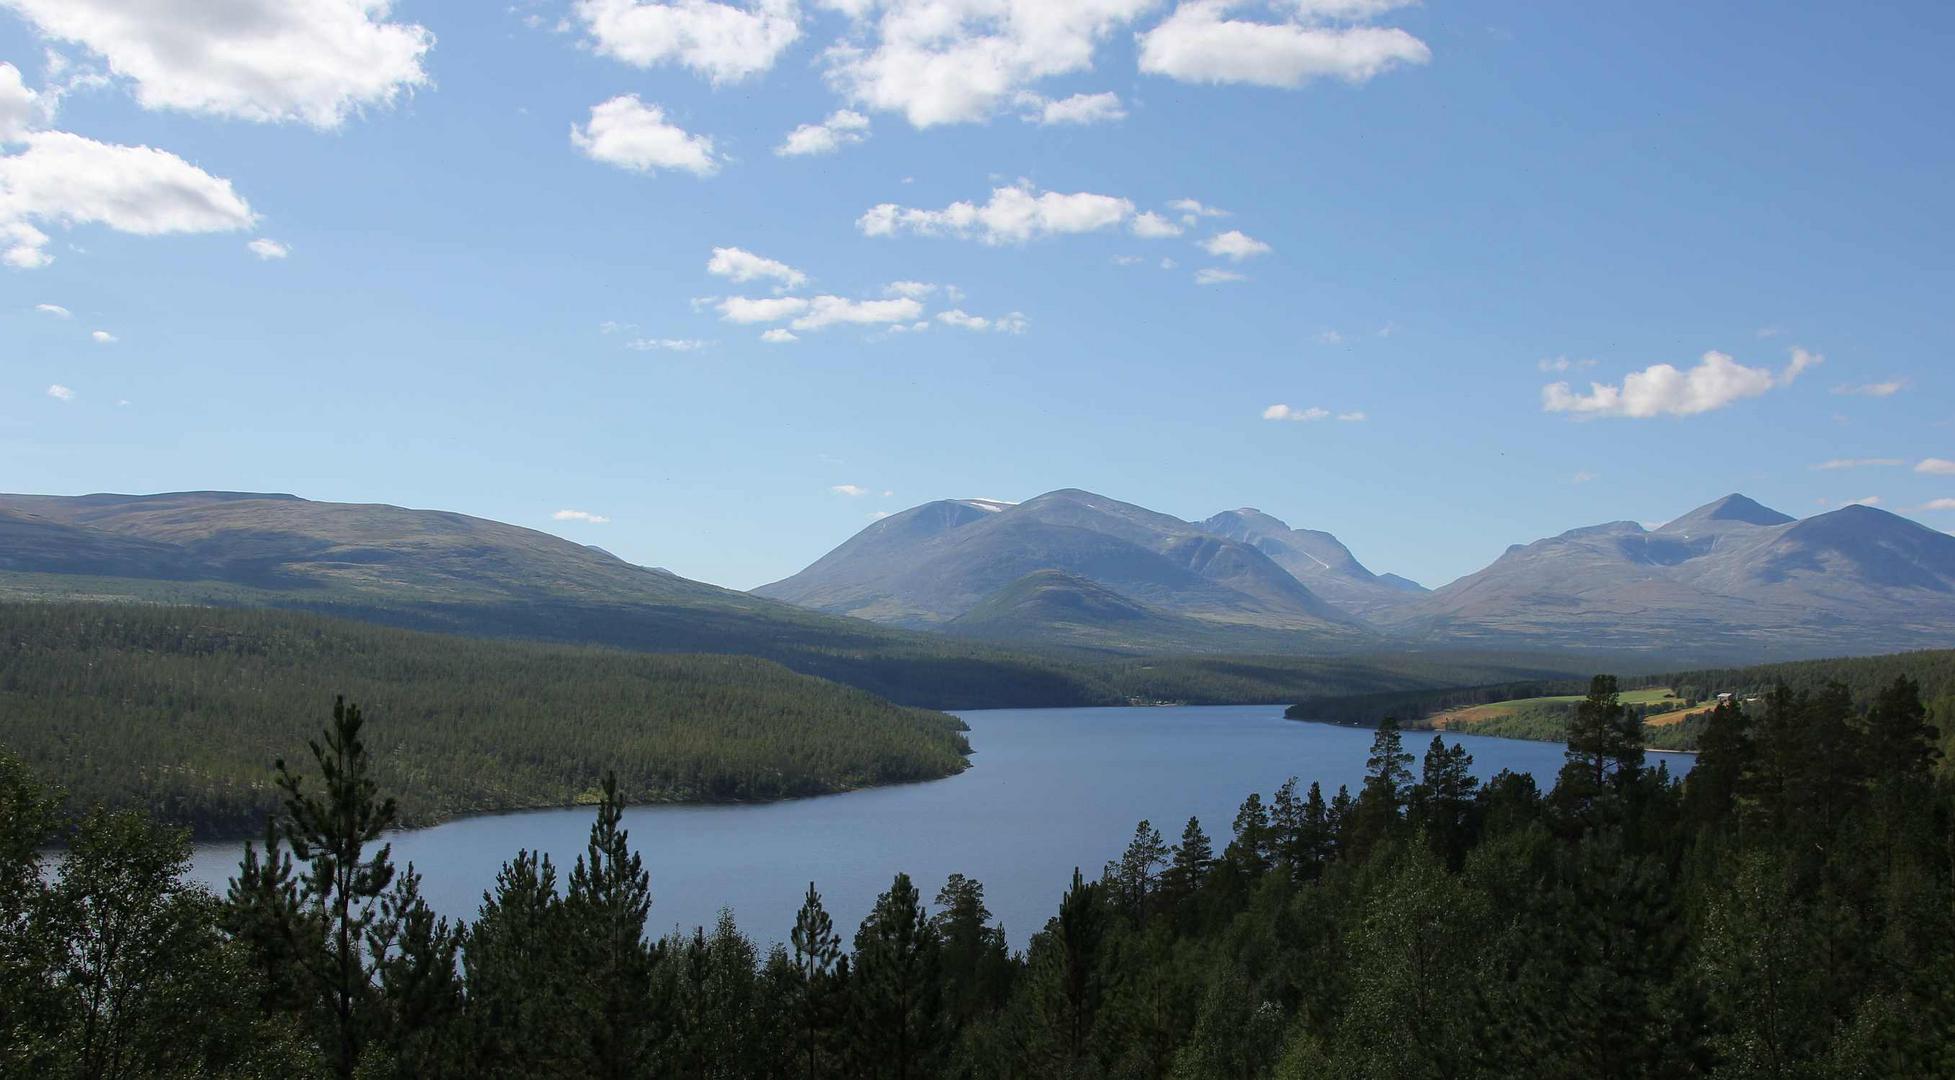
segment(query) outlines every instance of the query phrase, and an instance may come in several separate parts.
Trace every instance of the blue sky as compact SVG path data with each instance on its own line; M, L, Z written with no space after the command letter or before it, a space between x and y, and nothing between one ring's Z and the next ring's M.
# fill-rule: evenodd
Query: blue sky
M1922 3L1872 16L1820 5L1450 3L980 0L481 3L349 0L0 0L0 155L0 490L60 493L224 488L451 509L554 531L688 576L742 588L788 575L880 514L939 497L1021 498L1079 486L1192 519L1245 504L1341 536L1370 567L1437 585L1486 564L1508 545L1606 519L1662 520L1734 489L1800 516L1864 497L1941 529L1955 528L1955 329L1949 7Z

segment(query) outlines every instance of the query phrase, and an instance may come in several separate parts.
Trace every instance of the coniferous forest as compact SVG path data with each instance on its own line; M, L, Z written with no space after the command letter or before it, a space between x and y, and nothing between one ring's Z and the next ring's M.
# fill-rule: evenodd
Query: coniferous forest
M730 919L658 941L644 937L655 886L620 821L626 791L606 777L585 852L566 868L516 851L465 925L435 916L381 839L400 809L378 781L393 735L342 705L303 756L279 761L271 775L281 806L222 897L182 884L187 836L136 811L94 811L64 836L59 798L14 758L0 759L0 1064L6 1075L158 1076L1053 1077L1935 1076L1955 1073L1955 883L1950 882L1955 793L1917 684L1900 676L1860 706L1843 686L1774 687L1753 704L1721 704L1706 725L1699 762L1681 784L1645 759L1639 722L1617 700L1615 679L1598 676L1570 726L1565 764L1550 791L1512 772L1478 783L1459 745L1410 746L1395 722L1380 723L1360 790L1282 789L1248 796L1232 822L1140 823L1122 858L1054 885L1054 914L1022 955L1010 952L975 880L917 883L900 874L853 932L824 913L817 881L780 946L762 949ZM36 853L57 838L68 845L45 875Z

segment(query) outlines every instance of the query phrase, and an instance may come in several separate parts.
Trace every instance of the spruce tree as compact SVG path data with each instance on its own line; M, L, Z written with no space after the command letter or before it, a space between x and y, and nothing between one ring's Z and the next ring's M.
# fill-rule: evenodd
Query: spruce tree
M1409 766L1414 757L1404 750L1400 728L1396 719L1386 717L1377 727L1366 765L1366 776L1355 810L1351 840L1357 853L1364 854L1385 840L1398 826L1412 779Z
M947 1014L954 1024L965 1024L998 1008L1009 989L1011 973L1009 952L1003 929L991 924L992 914L985 905L983 884L961 874L952 874L934 899L938 910L931 923L939 940L940 970Z

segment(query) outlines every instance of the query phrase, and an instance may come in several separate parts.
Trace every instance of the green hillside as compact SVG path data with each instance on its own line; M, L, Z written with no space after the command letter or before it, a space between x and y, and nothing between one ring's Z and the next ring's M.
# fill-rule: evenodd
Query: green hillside
M249 832L275 802L264 763L278 757L300 759L338 693L360 703L389 736L381 785L401 795L405 823L424 824L464 813L571 804L587 796L603 768L615 768L643 801L771 799L946 776L965 768L962 723L944 714L896 706L864 692L795 673L769 661L729 656L664 655L486 640L412 632L291 612L128 605L2 603L0 607L0 743L69 791L73 805L138 806L204 834Z

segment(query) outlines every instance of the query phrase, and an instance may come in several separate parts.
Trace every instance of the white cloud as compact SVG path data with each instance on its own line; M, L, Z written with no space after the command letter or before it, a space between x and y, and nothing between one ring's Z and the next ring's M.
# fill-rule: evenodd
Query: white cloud
M1368 415L1363 411L1349 411L1337 414L1336 420L1344 422L1363 422L1368 420Z
M47 388L46 395L61 401L70 401L74 399L76 393L67 386L60 384L53 384Z
M784 288L798 288L809 280L805 273L777 260L766 258L737 247L715 247L707 265L707 273L743 283L765 278L778 280Z
M233 189L230 182L211 175L172 154L148 147L107 144L67 132L41 131L28 134L24 151L0 157L0 233L11 243L0 259L19 268L42 267L53 260L44 250L50 239L33 222L67 225L100 224L121 232L143 235L229 231L248 228L256 219L248 204Z
M1922 505L1919 509L1927 511L1944 511L1955 510L1955 498L1936 498Z
M668 339L639 338L627 341L625 347L637 351L658 351L689 352L701 350L710 346L711 342L698 339Z
M773 328L762 333L759 338L764 342L772 344L780 344L789 343L799 340L797 335L784 328Z
M0 62L0 143L13 142L23 137L29 129L43 115L39 95L25 86L20 71L10 63Z
M1185 228L1168 218L1152 211L1146 211L1136 215L1130 223L1130 230L1135 236L1145 239L1161 239L1177 237L1183 234Z
M262 260L276 260L288 258L290 252L289 247L282 243L263 236L249 241L247 245L248 250Z
M1239 262L1245 259L1269 253L1272 249L1268 244L1250 237L1237 229L1214 235L1199 245L1209 254Z
M906 231L917 235L974 238L988 244L1020 243L1044 236L1092 232L1117 226L1134 213L1134 203L1124 198L1085 192L1072 193L1040 192L1027 183L993 189L989 200L981 206L962 200L939 210L902 207L892 203L877 204L858 219L857 226L867 236L890 236Z
M1274 404L1266 408L1261 415L1264 420L1299 422L1315 422L1331 417L1332 413L1328 410L1320 407L1312 407L1299 409L1286 404Z
M833 493L853 498L866 496L872 493L869 489L860 485L848 483L831 486L830 491Z
M1122 120L1128 115L1117 93L1109 91L1095 94L1079 93L1060 100L1050 100L1036 94L1021 94L1018 100L1025 110L1023 119L1043 126L1058 125L1088 125Z
M831 153L846 145L859 144L867 139L871 121L865 116L852 110L843 109L832 113L823 122L802 124L788 134L782 144L775 148L774 154L781 156L821 155Z
M590 524L605 524L612 520L605 516L581 510L569 509L562 509L553 513L552 518L557 521L572 521Z
M1593 359L1571 359L1565 356L1548 359L1542 359L1537 362L1537 369L1543 373L1558 372L1566 372L1572 370L1583 370L1595 367L1599 362Z
M1155 0L1004 0L831 0L830 6L841 8L863 22L857 27L866 44L846 42L827 50L828 78L839 93L874 110L901 112L914 127L985 120L1041 79L1090 69L1097 46L1119 29L1157 5Z
M636 0L579 0L574 9L599 53L641 68L673 61L717 83L736 82L771 68L780 55L800 37L798 4L793 0L758 0L742 5L701 0L674 0L665 3Z
M886 295L904 297L921 300L935 293L939 287L935 284L917 281L904 280L889 283L884 290Z
M1626 376L1621 386L1592 382L1589 393L1576 393L1565 381L1542 387L1543 410L1589 416L1647 418L1661 415L1686 416L1713 411L1792 383L1803 370L1823 362L1821 357L1796 348L1788 365L1778 376L1764 368L1745 367L1728 355L1714 350L1705 353L1697 366L1685 372L1669 364L1658 364Z
M63 319L71 318L72 314L68 309L60 305L45 303L35 305L35 311Z
M789 324L792 329L805 331L821 329L834 324L881 324L905 322L918 318L922 313L922 305L914 299L904 298L859 301L831 295L823 295L812 298L805 314L796 318Z
M1422 41L1401 29L1356 25L1322 25L1318 20L1327 17L1350 19L1379 13L1383 8L1365 5L1290 4L1296 18L1271 24L1226 17L1239 0L1183 0L1170 16L1140 37L1139 70L1195 83L1241 83L1292 89L1321 76L1359 83L1404 64L1424 64L1430 59L1430 50Z
M1317 339L1322 344L1333 346L1340 346L1347 343L1346 337L1340 332L1334 329L1326 329L1318 334Z
M92 331L90 336L92 340L99 344L111 344L116 343L119 339L113 334L107 331L99 330Z
M1851 396L1889 397L1906 388L1908 382L1904 379L1893 379L1885 381L1856 385L1843 385L1834 387L1832 393L1836 395Z
M1228 211L1206 205L1192 198L1181 198L1168 203L1169 207L1181 213L1184 224L1192 225L1200 218L1229 216Z
M955 327L976 331L993 331L1016 334L1022 333L1029 328L1029 321L1023 313L1015 312L993 319L969 314L960 309L952 309L939 313L936 317L937 321Z
M1572 478L1572 483L1578 485L1589 483L1599 478L1599 474L1589 471L1578 471Z
M1814 466L1815 470L1835 470L1868 467L1889 467L1906 465L1905 460L1893 458L1841 458L1826 461Z
M1114 264L1121 266L1136 266L1146 261L1144 257L1136 255L1119 255L1113 257Z
M891 516L891 512L880 510L870 512L867 516L868 520L875 521Z
M1914 468L1914 472L1929 475L1955 476L1955 461L1937 458L1926 458L1918 463Z
M134 83L137 100L145 108L175 110L263 122L295 121L332 129L363 108L391 106L402 93L429 83L422 63L435 38L421 25L388 21L391 4L383 0L3 0L48 37L78 43L105 59L111 72Z
M1194 280L1197 285L1211 285L1233 283L1247 281L1246 275L1230 270L1218 268L1200 268L1195 273Z
M661 106L643 103L635 94L620 95L592 107L588 125L571 127L570 138L573 145L594 160L645 173L661 169L680 169L702 177L713 175L720 166L711 137L690 134L667 120Z
M727 297L718 303L717 308L725 321L744 324L774 322L799 314L807 310L809 303L806 299L797 297L753 298L741 297Z

